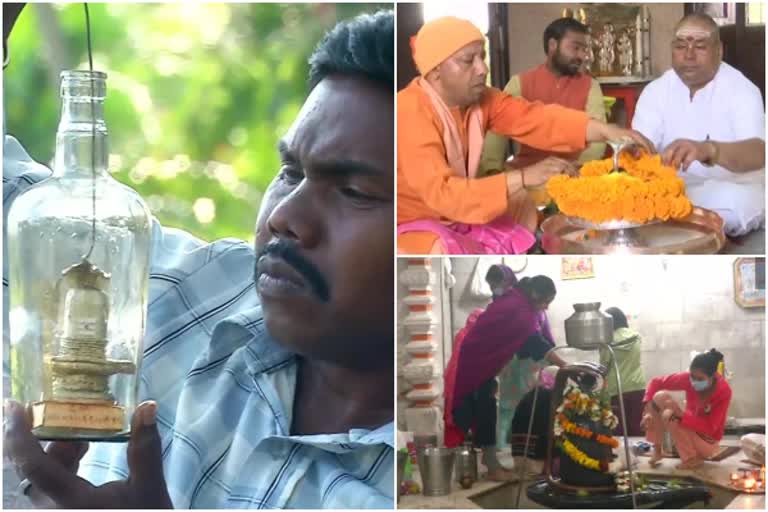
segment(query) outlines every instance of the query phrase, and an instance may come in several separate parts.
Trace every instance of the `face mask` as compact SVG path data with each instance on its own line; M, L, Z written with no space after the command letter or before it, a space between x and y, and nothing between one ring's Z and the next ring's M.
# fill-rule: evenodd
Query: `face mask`
M690 381L693 388L697 391L702 392L700 391L705 391L709 386L710 385L709 380L696 380L690 377Z
M496 287L498 288L493 288L492 291L493 297L497 297L501 296L504 293L505 289L506 288L500 287Z

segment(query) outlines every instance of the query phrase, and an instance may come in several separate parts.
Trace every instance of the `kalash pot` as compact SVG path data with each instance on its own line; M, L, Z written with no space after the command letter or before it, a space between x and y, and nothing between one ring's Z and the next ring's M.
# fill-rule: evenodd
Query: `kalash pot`
M613 338L613 318L600 311L600 301L590 303L578 303L573 305L575 311L565 322L566 344L571 347L586 350L599 348L600 345L610 343Z

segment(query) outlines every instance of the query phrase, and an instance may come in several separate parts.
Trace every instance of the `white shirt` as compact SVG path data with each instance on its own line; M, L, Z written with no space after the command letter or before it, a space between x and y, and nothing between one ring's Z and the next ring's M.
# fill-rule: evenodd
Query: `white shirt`
M681 80L674 70L670 69L644 89L638 101L632 125L654 143L660 152L668 145L678 139L689 139L697 141L714 140L722 142L734 142L752 138L765 139L765 114L760 90L740 72L728 64L722 62L714 78L691 99L689 89ZM707 167L699 162L694 162L683 176L688 181L697 178L713 178L736 182L763 182L765 172L743 173L733 173L720 166Z

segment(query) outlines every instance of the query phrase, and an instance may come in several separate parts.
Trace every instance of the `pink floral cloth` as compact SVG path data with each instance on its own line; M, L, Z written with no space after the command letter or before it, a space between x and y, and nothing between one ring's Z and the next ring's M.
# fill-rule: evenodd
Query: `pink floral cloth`
M474 225L459 223L446 224L436 220L419 220L397 225L397 236L410 232L430 232L435 234L439 237L445 253L458 255L493 254L503 255L510 254L525 254L534 244L536 240L534 235L524 227L501 216L490 223L481 225Z

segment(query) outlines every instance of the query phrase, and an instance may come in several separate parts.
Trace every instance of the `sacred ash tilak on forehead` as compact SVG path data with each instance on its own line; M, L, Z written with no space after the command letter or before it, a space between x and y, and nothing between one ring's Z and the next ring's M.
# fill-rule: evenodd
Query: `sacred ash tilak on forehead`
M712 37L713 35L712 31L706 29L699 26L691 25L684 25L679 27L675 34L675 38L686 40L695 40L708 39Z

